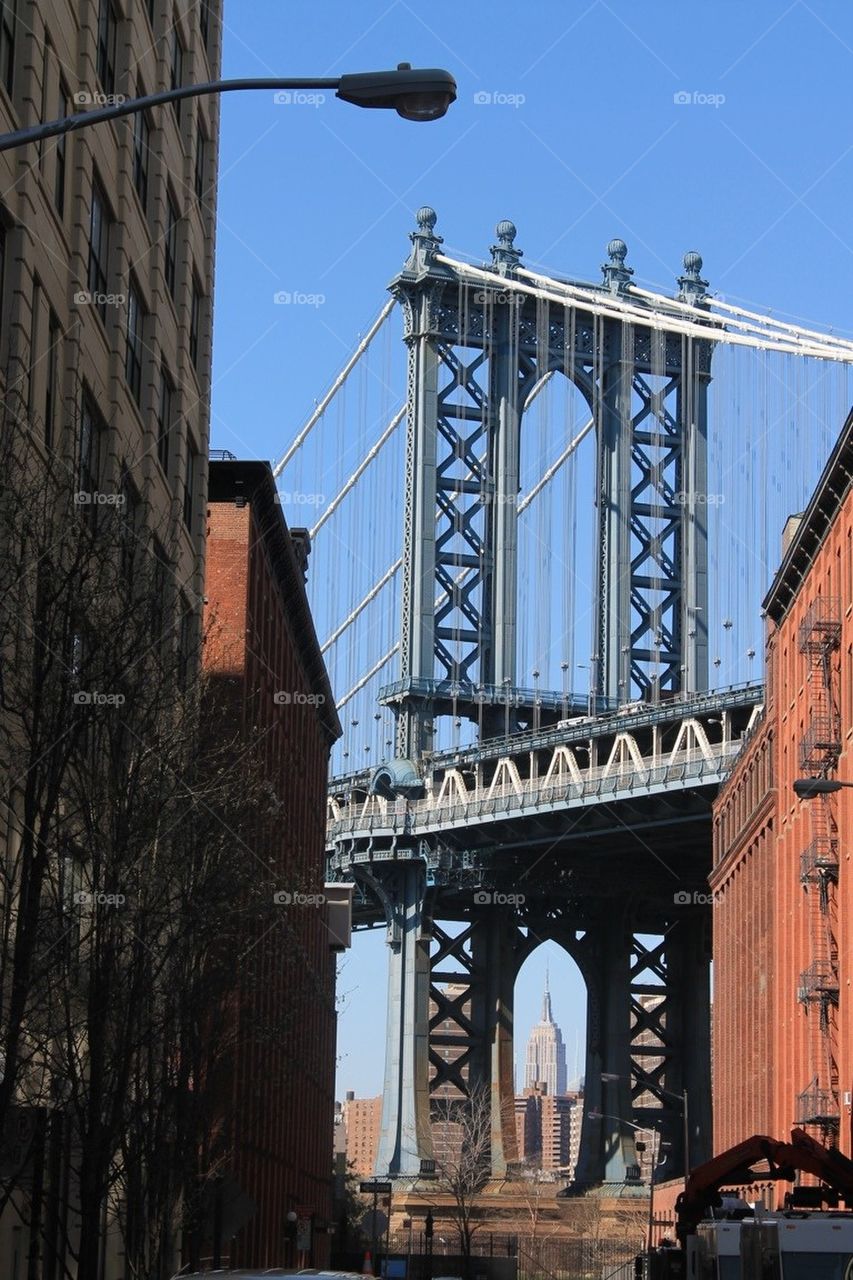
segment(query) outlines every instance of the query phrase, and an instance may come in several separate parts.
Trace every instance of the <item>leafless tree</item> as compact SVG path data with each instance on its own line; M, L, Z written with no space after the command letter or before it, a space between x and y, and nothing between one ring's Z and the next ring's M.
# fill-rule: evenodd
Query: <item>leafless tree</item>
M490 1090L483 1085L472 1088L467 1097L440 1097L433 1100L431 1109L433 1137L436 1151L436 1189L445 1193L451 1200L449 1215L456 1231L467 1275L470 1273L473 1239L478 1227L478 1210L483 1192L490 1178L492 1121Z
M247 1026L238 997L256 978L252 939L278 945L287 922L274 906L275 876L254 838L270 816L252 741L233 729L234 690L202 674L199 602L174 580L168 528L154 540L144 497L120 471L102 504L79 502L79 476L69 457L47 451L8 402L0 427L0 759L6 810L4 855L0 869L0 1130L22 1113L36 1118L28 1151L0 1168L0 1208L26 1215L33 1244L86 1277L97 1277L106 1216L111 1210L123 1234L128 1273L152 1278L171 1275L177 1234L197 1232L210 1202L209 1187L225 1159L229 1137L222 1120L239 1036L279 1033L277 1026ZM79 1233L68 1231L69 1208L80 1222Z

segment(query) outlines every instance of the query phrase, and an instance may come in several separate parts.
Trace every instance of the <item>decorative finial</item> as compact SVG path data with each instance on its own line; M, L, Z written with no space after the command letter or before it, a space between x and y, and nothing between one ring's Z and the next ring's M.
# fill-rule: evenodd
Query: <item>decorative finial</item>
M626 243L620 238L614 238L608 243L607 250L609 259L608 263L602 266L605 287L615 293L622 292L629 283L634 269L625 265L628 249Z
M420 232L432 235L437 221L437 214L435 210L428 206L423 206L417 211L416 218L418 226Z
M443 240L441 236L436 235L434 230L437 220L437 215L435 210L428 206L423 206L417 210L416 218L418 230L409 234L413 249L406 267L413 270L425 270L429 268L436 253Z
M679 291L678 296L679 300L695 304L700 303L706 295L708 285L708 281L701 278L703 259L697 251L689 251L684 254L683 261L684 274L678 278Z
M516 267L523 254L521 250L515 248L514 242L517 232L516 226L510 220L500 220L497 225L495 231L499 244L491 246L491 252L493 264L502 274L506 274Z

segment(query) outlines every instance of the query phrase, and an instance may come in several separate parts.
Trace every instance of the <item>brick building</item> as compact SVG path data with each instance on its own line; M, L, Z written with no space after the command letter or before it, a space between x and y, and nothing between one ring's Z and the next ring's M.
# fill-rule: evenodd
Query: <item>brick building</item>
M516 1131L520 1161L550 1173L573 1171L578 1156L582 1107L582 1095L572 1092L554 1096L549 1093L546 1083L526 1087L515 1099Z
M382 1097L358 1098L349 1090L341 1109L344 1132L347 1170L363 1181L372 1178L375 1173L380 1131Z
M847 421L805 512L787 527L783 560L764 603L767 619L765 712L714 805L714 955L715 959L714 1064L714 1148L719 1151L757 1132L784 1138L795 1123L850 1155L853 1084L853 880L847 836L853 827L853 806L849 789L803 801L792 790L795 778L853 778L853 413Z
M195 654L201 630L219 101L209 96L167 106L0 153L0 421L48 503L67 484L84 504L74 514L92 515L96 499L122 505L128 544L156 568L164 653ZM7 133L88 110L113 98L136 98L178 85L219 79L222 0L79 0L75 3L0 3L0 132ZM49 1134L33 1144L33 1175L43 1206L41 1234L33 1199L7 1203L0 1219L0 1274L73 1275L80 1237L78 1164L72 1134L75 1118L60 1106L68 1083L54 1065L37 1086L28 1070L13 1080L19 1118L38 1133L50 1100ZM51 804L24 780L42 757L31 726L28 737L6 719L0 751L0 836L5 874L14 866L27 833L51 821ZM8 1028L8 960L15 952L16 888L3 884L3 987L0 1018ZM104 1215L103 1267L110 1277L124 1273L123 1246L112 1214ZM47 882L63 882L59 839L52 841ZM22 633L30 634L33 599L16 591ZM4 529L0 557L9 566L19 566ZM4 636L4 680L9 711L9 649ZM32 647L23 644L15 657L32 669ZM82 909L71 923L71 938L78 938ZM73 876L91 871L78 855ZM90 536L95 520L80 520ZM46 882L40 900L51 901Z
M234 713L248 741L263 742L264 778L277 819L245 837L258 841L258 858L273 869L280 886L281 925L250 941L256 952L252 990L240 989L240 1014L247 1026L235 1055L231 1094L226 1110L230 1127L231 1175L256 1208L230 1247L231 1266L320 1265L328 1261L332 1182L329 1142L333 1131L336 1015L334 1001L336 940L329 928L328 905L315 899L324 891L326 785L329 751L341 731L306 596L307 534L287 531L268 463L223 460L210 463L206 596L210 635L205 660L209 670L232 686ZM287 1214L297 1214L288 1231Z

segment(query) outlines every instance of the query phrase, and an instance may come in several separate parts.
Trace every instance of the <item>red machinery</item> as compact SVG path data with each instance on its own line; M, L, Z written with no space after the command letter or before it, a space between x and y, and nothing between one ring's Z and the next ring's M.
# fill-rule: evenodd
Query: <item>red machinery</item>
M681 1248L660 1247L636 1258L636 1275L651 1280L815 1280L853 1280L853 1214L833 1212L841 1201L853 1209L853 1162L836 1150L823 1147L801 1129L793 1129L788 1143L757 1134L694 1169L676 1203L676 1232ZM814 1175L820 1185L797 1187L787 1195L785 1209L776 1213L739 1201L725 1206L720 1190L781 1179L793 1182L798 1172Z
M676 1200L676 1233L683 1248L686 1237L695 1232L697 1226L708 1210L721 1204L720 1187L746 1185L752 1182L782 1179L793 1182L798 1171L814 1175L835 1194L832 1198L837 1205L839 1195L849 1206L853 1208L853 1162L836 1150L823 1147L801 1129L792 1129L790 1143L778 1141L762 1135L753 1136L699 1166L690 1174L685 1189ZM752 1165L767 1160L768 1171L752 1173Z

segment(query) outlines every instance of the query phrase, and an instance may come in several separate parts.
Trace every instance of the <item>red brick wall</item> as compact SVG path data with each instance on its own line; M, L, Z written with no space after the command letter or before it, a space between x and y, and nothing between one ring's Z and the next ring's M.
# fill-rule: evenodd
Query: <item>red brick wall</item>
M315 1234L314 1256L296 1256L284 1241L287 1211L304 1209L327 1223L331 1218L335 1048L334 963L322 907L281 905L282 919L266 936L247 936L255 972L250 987L240 990L244 1022L235 1064L231 1121L234 1175L257 1205L257 1212L232 1245L230 1263L238 1266L322 1265L328 1262L328 1234ZM277 816L238 836L254 843L259 858L273 867L280 891L322 894L324 879L325 816L329 742L313 704L293 700L295 695L313 695L289 618L291 610L268 536L264 538L251 502L240 509L232 503L210 503L207 555L207 616L213 625L206 658L209 669L240 681L242 729L258 744ZM275 700L279 691L291 695L289 704Z
M714 975L713 1034L714 1151L722 1150L752 1133L771 1131L771 1081L766 1048L770 1037L775 960L771 895L765 883L773 865L768 850L772 835L773 774L772 769L772 726L764 723L740 760L714 813L714 847L727 850L725 858L717 862L710 882L714 895ZM742 1034L745 1026L752 1028L749 1035Z
M767 707L764 725L748 746L714 805L714 1145L717 1152L759 1131L784 1139L795 1122L797 1097L816 1075L837 1082L840 1105L839 1146L851 1155L851 1109L843 1095L853 1089L853 846L853 798L847 789L830 800L840 836L838 887L830 887L830 917L835 923L840 988L838 1009L829 1009L830 1036L819 1034L817 1006L806 1009L797 998L800 975L813 960L813 926L818 892L805 890L800 881L800 857L812 840L810 806L821 801L801 802L792 791L793 780L802 775L800 748L816 689L808 657L799 651L799 626L816 596L841 597L841 648L832 655L832 685L840 704L842 753L834 776L853 781L853 493L849 492L787 614L769 632L767 644ZM816 1138L833 1136L810 1129Z

